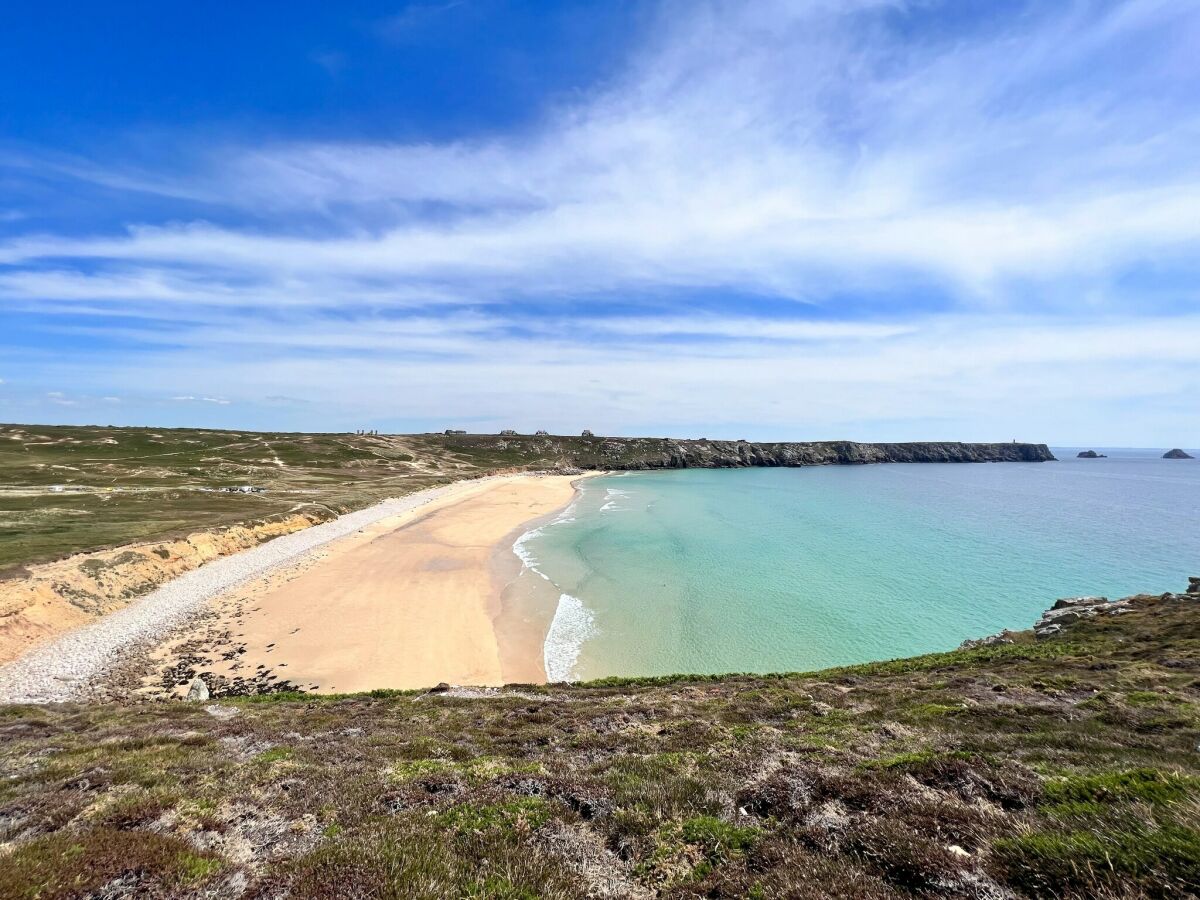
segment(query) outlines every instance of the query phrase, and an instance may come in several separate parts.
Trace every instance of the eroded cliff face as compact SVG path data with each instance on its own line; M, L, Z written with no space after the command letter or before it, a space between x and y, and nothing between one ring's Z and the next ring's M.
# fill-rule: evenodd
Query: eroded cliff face
M930 442L904 443L862 443L846 441L823 442L755 443L743 441L723 441L628 438L606 438L598 441L594 452L578 455L574 462L582 468L641 469L677 468L788 467L887 463L1014 462L1038 462L1056 459L1045 444Z
M26 577L0 582L0 664L11 661L35 644L119 608L176 577L217 558L247 549L275 537L298 531L323 521L318 515L297 513L280 519L234 526L212 532L199 532L182 539L131 545L107 551L79 554L55 562L31 567Z

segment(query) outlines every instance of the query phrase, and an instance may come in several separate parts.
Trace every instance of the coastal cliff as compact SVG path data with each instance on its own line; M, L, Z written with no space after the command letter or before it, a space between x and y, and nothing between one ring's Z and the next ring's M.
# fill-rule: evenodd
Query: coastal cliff
M1025 443L972 443L950 442L865 443L849 441L791 442L761 443L707 439L689 440L658 438L528 436L455 434L435 437L443 443L445 451L480 456L490 454L507 454L519 459L550 462L559 467L614 470L701 468L785 467L902 463L1042 462L1056 459L1045 444Z
M1056 459L1045 444L929 442L903 443L861 443L849 441L786 443L753 443L741 441L682 441L642 439L604 439L600 452L612 462L609 467L630 469L685 468L787 467L897 463L1042 462Z
M433 433L402 435L394 434L296 433L74 426L0 425L0 480L7 488L0 496L0 581L27 578L29 566L58 562L74 555L163 541L300 513L324 519L454 481L502 472L585 469L611 470L698 467L796 466L898 462L1036 461L1054 459L1042 444L973 444L936 442L868 444L845 441L789 443L613 437L502 433L498 434Z

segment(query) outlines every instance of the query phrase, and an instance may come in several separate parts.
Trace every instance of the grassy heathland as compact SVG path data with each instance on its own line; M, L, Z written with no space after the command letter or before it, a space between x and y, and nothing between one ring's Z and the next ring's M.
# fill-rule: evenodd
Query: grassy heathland
M1077 622L1048 640L1021 634L1014 643L806 674L617 680L582 685L335 697L272 695L206 704L74 705L0 708L0 841L0 898L152 897L453 898L693 897L754 898L1041 897L1124 898L1196 896L1200 875L1200 622L1196 600L1143 597L1130 612Z
M427 487L504 468L533 468L557 464L562 456L559 445L531 437L504 441L433 435L405 436L236 432L213 430L0 425L0 574L24 565L134 542L179 537L198 530L265 519L297 511L331 516ZM225 493L217 489L247 485L266 489L262 494Z

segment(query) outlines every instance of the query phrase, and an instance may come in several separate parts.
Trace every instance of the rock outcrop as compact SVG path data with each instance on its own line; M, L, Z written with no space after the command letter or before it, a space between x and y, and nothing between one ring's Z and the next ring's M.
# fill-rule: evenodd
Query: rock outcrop
M969 639L962 642L959 649L964 650L976 649L980 648L1014 643L1013 632L1006 630L977 639Z
M930 442L898 443L861 443L849 441L766 443L639 438L605 438L598 447L585 452L563 445L564 456L571 456L571 464L581 468L625 470L640 469L782 467L903 463L1043 462L1056 459L1045 444Z
M1100 454L1093 450L1084 450L1086 451L1081 451L1077 454L1077 458L1084 459L1092 459L1107 458L1105 454Z
M1059 599L1035 624L1033 630L1036 638L1043 639L1059 633L1067 626L1076 622L1102 615L1118 615L1130 612L1132 608L1145 601L1200 601L1200 577L1189 577L1189 585L1185 593L1179 594L1168 592L1161 595L1135 595L1112 601L1104 597L1086 596Z
M1175 448L1163 454L1163 459L1194 459L1194 457L1181 449Z
M1135 595L1113 601L1101 596L1082 596L1057 599L1052 607L1044 612L1033 628L1035 638L1042 639L1061 633L1065 627L1082 620L1104 615L1120 615L1143 603L1167 601L1200 601L1200 575L1188 579L1189 584L1184 594L1177 594L1169 592L1159 595ZM1014 643L1018 633L1006 630L989 636L963 641L958 649L967 650Z

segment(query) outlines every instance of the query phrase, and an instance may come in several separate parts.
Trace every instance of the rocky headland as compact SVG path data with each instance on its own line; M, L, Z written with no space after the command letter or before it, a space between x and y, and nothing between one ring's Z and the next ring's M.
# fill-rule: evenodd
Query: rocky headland
M699 468L788 467L898 463L1052 462L1055 458L1046 444L1020 443L913 442L905 443L867 443L840 441L759 443L739 440L597 437L584 438L548 436L517 437L494 435L455 435L446 437L446 450L478 453L491 450L557 460L558 465L583 469L634 470Z
M1060 634L1065 627L1074 623L1099 616L1122 615L1149 603L1200 602L1200 575L1188 578L1189 584L1184 593L1140 594L1114 600L1101 596L1083 596L1060 598L1045 612L1033 626L1033 634L1036 639L1041 640ZM1019 633L1006 630L983 638L969 639L961 644L960 649L968 649L1012 643Z

